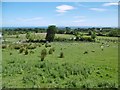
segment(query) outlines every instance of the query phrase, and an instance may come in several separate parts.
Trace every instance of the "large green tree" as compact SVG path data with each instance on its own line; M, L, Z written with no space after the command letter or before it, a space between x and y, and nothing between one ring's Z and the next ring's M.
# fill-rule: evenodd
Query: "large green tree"
M54 25L52 25L48 27L46 37L46 41L52 42L53 41L54 41L55 34L57 30L57 27Z

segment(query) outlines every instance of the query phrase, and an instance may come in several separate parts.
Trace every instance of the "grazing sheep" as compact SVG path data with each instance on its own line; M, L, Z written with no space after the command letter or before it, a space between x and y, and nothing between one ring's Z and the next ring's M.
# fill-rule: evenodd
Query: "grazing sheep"
M90 51L93 52L95 52L95 50Z
M72 38L75 40L76 38L77 37Z
M101 49L103 51L104 46L102 44Z
M111 45L106 45L108 47Z

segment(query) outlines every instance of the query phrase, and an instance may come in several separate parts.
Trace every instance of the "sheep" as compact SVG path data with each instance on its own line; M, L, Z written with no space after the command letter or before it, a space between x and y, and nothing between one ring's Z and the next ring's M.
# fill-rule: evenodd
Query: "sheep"
M102 52L104 47L102 44L101 47Z
M95 50L90 51L93 52L95 52Z
M106 45L108 47L111 45Z

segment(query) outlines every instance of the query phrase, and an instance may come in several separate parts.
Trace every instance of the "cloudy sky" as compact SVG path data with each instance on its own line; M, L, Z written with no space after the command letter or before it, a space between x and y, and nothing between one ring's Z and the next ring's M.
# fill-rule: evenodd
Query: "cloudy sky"
M2 7L3 22L3 26L24 26L47 26L53 24L59 26L103 26L107 27L110 26L115 27L113 26L118 26L118 3L112 2L109 3L105 2L3 2Z

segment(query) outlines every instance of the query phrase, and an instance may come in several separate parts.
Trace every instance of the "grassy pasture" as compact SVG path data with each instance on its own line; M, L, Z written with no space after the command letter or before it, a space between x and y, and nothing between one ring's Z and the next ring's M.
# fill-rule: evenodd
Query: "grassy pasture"
M16 35L7 35L5 36L5 40L11 42L9 43L17 42L19 40L26 40L26 35L24 34L19 34L21 35L17 35L20 37L16 38ZM74 35L60 34L56 34L55 36L55 40L57 38L61 38L68 39L76 37ZM97 36L97 39L101 39L100 40L105 42L107 40L114 40L118 41L118 38L116 37L109 37L101 36ZM46 33L35 33L35 39L45 39ZM89 36L82 36L85 37L91 37Z
M84 42L72 42L74 43L68 42L53 42L50 47L46 47L40 43L39 44L35 44L36 48L32 50L28 49L28 55L24 55L24 53L19 53L19 50L16 50L12 48L9 48L9 44L6 49L2 49L2 54L3 58L2 63L3 67L3 74L2 72L3 80L3 87L8 87L13 88L11 87L21 88L28 87L26 88L37 87L42 88L47 87L56 88L54 87L63 88L77 88L75 87L82 88L93 88L110 87L108 88L114 87L118 87L118 47L117 43L108 42L109 47L106 46L108 45L104 45L104 50L102 51L100 47L102 43ZM51 47L55 48L55 51L51 54L47 54L44 61L41 61L40 56L41 51L45 48L46 48L48 52ZM14 38L9 38L11 37L5 38L12 42L19 40L25 39L25 35L20 35L20 36L17 40ZM69 35L62 35L60 34L55 36L59 37L68 38L73 37ZM64 58L59 58L61 52L63 52L64 56ZM44 38L45 34L42 34L41 38ZM29 53L32 51L34 53Z

